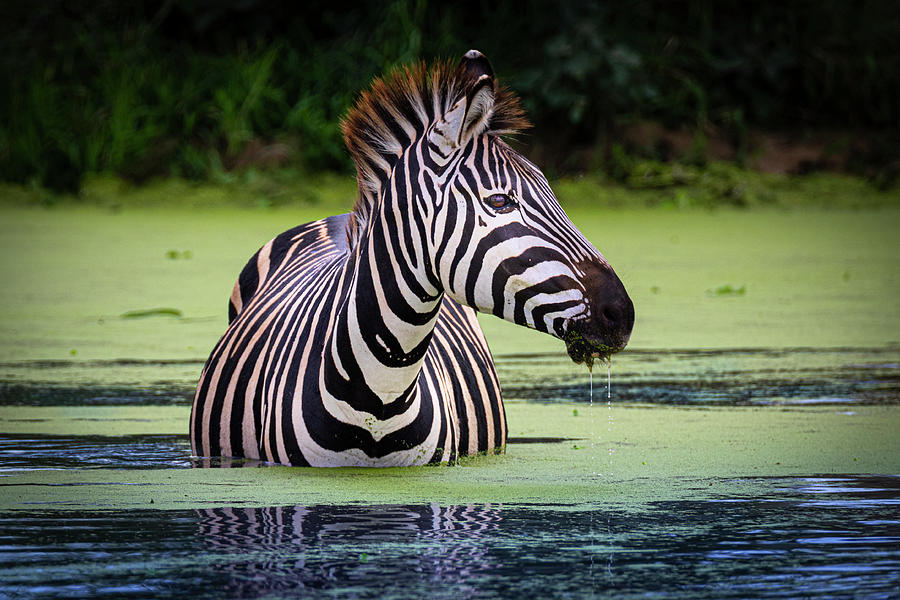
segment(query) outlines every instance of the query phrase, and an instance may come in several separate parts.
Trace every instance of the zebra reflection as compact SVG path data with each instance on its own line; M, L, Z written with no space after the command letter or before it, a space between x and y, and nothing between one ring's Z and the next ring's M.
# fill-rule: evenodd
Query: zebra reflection
M298 506L258 508L221 508L198 510L199 534L206 551L218 557L213 568L223 576L220 591L234 597L254 596L267 592L338 589L365 586L368 593L383 586L385 590L398 588L427 595L429 589L451 584L462 597L475 590L475 584L467 584L468 579L499 567L489 557L489 549L482 538L498 527L502 519L500 509L489 505L443 506L432 504L415 506L392 505L380 506Z

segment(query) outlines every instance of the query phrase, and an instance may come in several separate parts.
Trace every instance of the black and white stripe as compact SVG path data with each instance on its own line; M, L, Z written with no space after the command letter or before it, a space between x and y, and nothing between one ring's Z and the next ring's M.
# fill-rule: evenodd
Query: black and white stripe
M507 146L499 136L519 115L507 92L497 91L489 65L482 55L470 51L456 69L408 70L374 86L345 120L344 134L359 171L360 197L353 212L304 225L281 234L258 251L241 273L231 298L229 328L211 354L198 385L191 420L193 453L204 456L238 456L294 465L329 466L383 466L455 461L458 456L505 449L507 426L496 372L473 308L566 339L571 357L579 362L620 349L626 343L634 318L630 300L604 257L571 225L539 170Z

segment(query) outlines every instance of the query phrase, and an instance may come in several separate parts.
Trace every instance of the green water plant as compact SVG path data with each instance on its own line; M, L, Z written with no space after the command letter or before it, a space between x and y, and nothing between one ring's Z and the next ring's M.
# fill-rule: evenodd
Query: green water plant
M612 353L619 351L614 348L588 338L576 331L570 329L567 333L564 339L567 351L571 359L577 363L583 363L591 370L595 360L608 361Z
M712 289L707 290L707 294L714 297L737 296L743 296L747 293L745 284L739 287L728 284L725 284Z
M181 318L182 316L182 311L174 308L156 308L127 311L119 316L123 319L131 319L151 317L162 316Z

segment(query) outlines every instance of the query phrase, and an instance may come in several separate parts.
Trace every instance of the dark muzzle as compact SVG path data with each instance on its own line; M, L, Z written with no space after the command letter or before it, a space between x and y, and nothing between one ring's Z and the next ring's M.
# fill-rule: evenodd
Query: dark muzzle
M635 319L634 306L623 285L612 269L605 265L592 266L587 271L587 278L585 282L586 296L590 310L588 316L574 319L569 323L564 338L569 356L575 363L585 363L590 369L595 359L607 360L611 355L624 349L630 337Z

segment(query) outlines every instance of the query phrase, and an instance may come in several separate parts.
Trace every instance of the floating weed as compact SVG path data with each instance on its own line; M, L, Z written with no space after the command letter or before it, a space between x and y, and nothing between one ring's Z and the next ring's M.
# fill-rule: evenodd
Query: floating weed
M172 260L182 259L187 260L191 259L193 255L192 251L188 250L180 251L172 249L166 252L165 255L166 258Z
M739 287L731 286L729 283L716 288L707 290L707 295L714 297L737 296L744 296L746 292L746 286L744 285Z
M174 308L152 308L150 309L145 309L129 311L120 315L120 318L125 319L130 319L150 317L161 316L169 316L177 318L182 318L182 311Z

